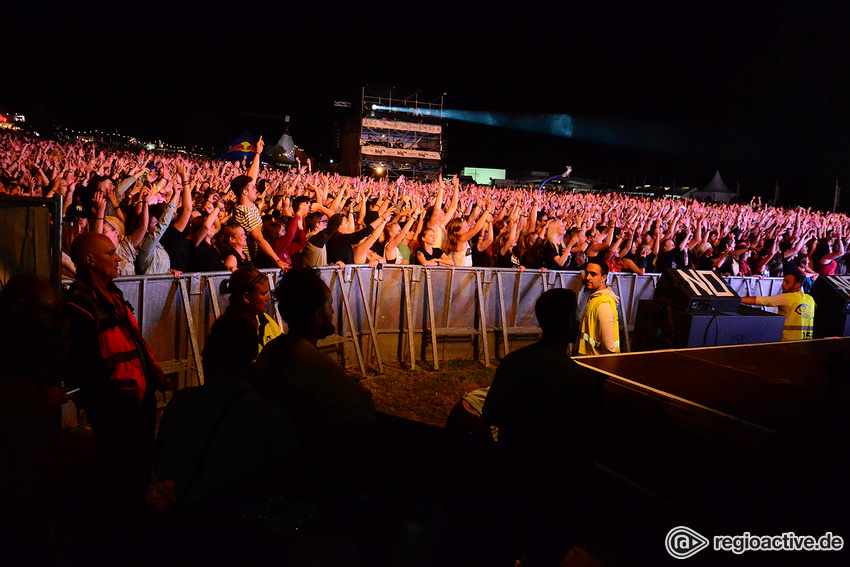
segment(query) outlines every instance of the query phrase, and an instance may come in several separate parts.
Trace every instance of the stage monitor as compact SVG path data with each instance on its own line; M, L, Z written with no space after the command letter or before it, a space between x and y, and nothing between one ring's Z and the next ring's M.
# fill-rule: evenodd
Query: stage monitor
M815 281L812 287L811 294L816 303L816 315L822 310L834 312L842 314L850 314L850 276L833 276L819 276Z
M728 312L737 312L741 302L740 298L734 290L714 272L709 270L673 269L665 269L657 284L654 297L655 301L670 305L675 308L680 309L688 313Z

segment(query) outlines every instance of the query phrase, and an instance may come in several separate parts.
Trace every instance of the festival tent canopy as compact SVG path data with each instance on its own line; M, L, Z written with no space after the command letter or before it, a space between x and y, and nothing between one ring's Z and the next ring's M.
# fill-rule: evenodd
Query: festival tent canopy
M260 138L252 136L248 131L246 131L225 147L215 158L233 161L240 161L245 158L249 163L252 160L256 150L256 141ZM261 156L261 161L268 161L268 156L264 152Z
M723 181L718 170L713 178L707 186L700 190L696 189L690 191L684 194L683 197L693 199L705 199L714 202L724 202L729 200L737 195L729 189Z

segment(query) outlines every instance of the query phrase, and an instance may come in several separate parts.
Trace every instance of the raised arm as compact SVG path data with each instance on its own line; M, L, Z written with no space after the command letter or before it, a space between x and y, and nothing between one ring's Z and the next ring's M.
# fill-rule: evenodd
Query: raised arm
M182 181L182 206L180 214L174 221L173 225L176 230L183 233L188 225L193 209L193 200L190 180L187 169L182 162L178 162L177 166L178 174Z
M452 180L453 188L452 200L451 201L445 216L446 221L452 219L457 211L459 195L459 181L457 175L454 175Z
M261 155L264 147L264 143L261 135L256 145L255 154L251 164L246 175L252 178L252 180L256 182L259 171Z

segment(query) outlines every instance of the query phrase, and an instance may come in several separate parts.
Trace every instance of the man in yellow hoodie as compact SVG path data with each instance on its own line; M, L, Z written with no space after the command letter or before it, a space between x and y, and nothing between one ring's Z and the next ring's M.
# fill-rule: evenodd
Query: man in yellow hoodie
M584 355L620 353L620 346L617 309L619 299L610 289L607 285L608 266L602 258L597 257L588 260L582 272L583 285L590 294L585 311L581 319L578 341L578 355Z

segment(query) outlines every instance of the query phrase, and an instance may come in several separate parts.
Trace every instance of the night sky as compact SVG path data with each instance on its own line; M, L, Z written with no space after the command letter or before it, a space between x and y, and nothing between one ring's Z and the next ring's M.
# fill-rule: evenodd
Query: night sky
M744 194L771 195L778 180L786 203L830 204L835 178L847 186L845 201L850 197L850 2L743 2L520 2L507 9L493 2L292 3L234 2L226 5L195 2L16 4L3 6L1 108L26 114L35 123L119 131L146 139L219 148L247 128L273 142L282 134L282 121L251 115L292 116L291 132L297 144L313 155L329 158L334 100L347 100L358 106L361 87L366 84L445 94L447 108L527 114L566 114L604 128L611 145L450 121L447 131L447 168L451 173L464 166L556 171L571 163L575 175L621 183L706 184L718 168L732 189L739 180Z

